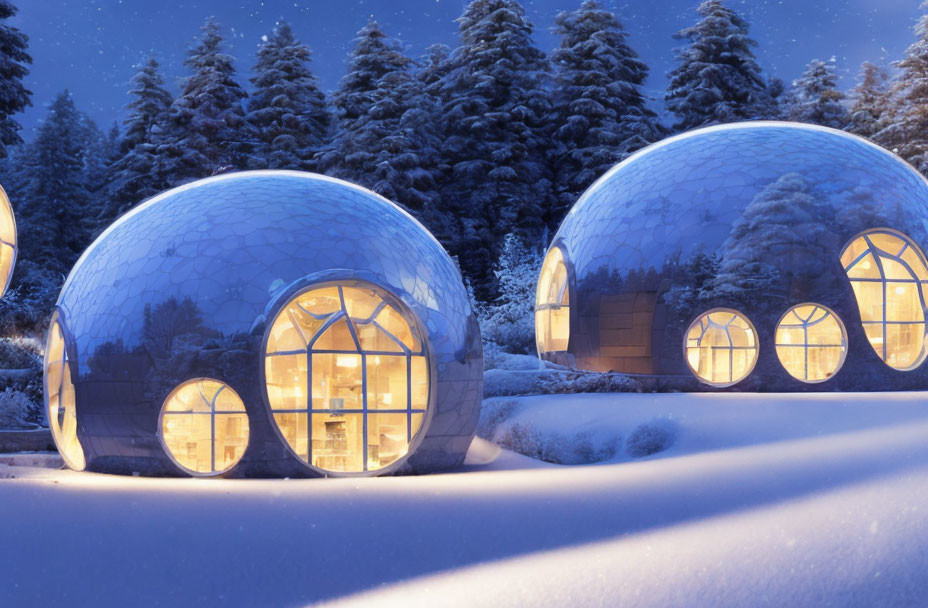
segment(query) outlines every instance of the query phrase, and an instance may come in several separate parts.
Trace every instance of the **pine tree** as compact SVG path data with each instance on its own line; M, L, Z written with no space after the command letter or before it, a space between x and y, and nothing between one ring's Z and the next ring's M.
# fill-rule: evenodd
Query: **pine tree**
M854 103L849 113L847 130L863 137L871 138L885 126L885 122L888 117L888 102L889 76L888 72L883 66L868 62L864 62L861 67L859 81L850 96Z
M89 234L84 220L87 216L90 196L86 181L85 158L87 139L87 125L69 93L65 91L58 95L52 104L34 142L29 145L24 155L16 198L21 203L17 209L21 257L65 274L86 245Z
M502 235L514 231L527 241L537 241L542 235L552 202L552 185L545 156L548 145L545 120L551 109L546 84L549 75L545 55L534 46L531 25L522 6L514 0L472 0L459 20L460 45L449 57L448 70L441 83L443 131L442 161L450 170L441 193L444 203L462 219L460 234L450 249L459 256L463 272L471 279L478 297L484 300L492 298L496 282L491 270Z
M11 117L31 105L31 92L23 85L22 80L28 73L27 65L32 63L31 56L27 53L28 37L14 27L6 23L0 23L0 158L6 158L8 154L8 147L22 144L23 141L19 134L22 126ZM0 22L4 22L15 16L18 11L17 7L7 0L0 0Z
M484 340L493 343L506 353L529 353L535 350L534 304L537 280L541 269L542 257L538 249L526 247L515 233L510 233L504 237L498 260L494 272L499 284L498 290L499 296L491 303L482 307L481 322L481 332Z
M184 82L182 93L171 105L165 130L157 149L163 178L172 186L190 180L245 167L252 136L246 120L242 100L248 96L235 79L235 70L232 57L222 52L223 42L218 24L210 17L201 29L202 33L196 45L189 51L184 63L193 73Z
M564 213L595 180L630 153L660 138L663 133L654 113L648 109L642 87L648 75L648 67L627 44L627 36L617 17L594 0L584 0L580 8L572 12L560 12L555 21L562 42L551 56L555 69L555 92L553 98L553 120L555 183L559 204L549 223L550 228L557 228Z
M126 106L129 116L124 122L125 135L119 142L119 156L112 166L106 206L99 219L101 225L106 225L116 217L141 202L155 195L169 186L159 163L158 147L164 134L173 99L171 95L163 86L164 82L156 59L151 55L147 60L136 66L137 71L131 82L129 94L132 99Z
M848 122L847 109L843 106L844 93L836 88L837 78L835 72L835 60L832 56L827 62L816 59L811 61L806 67L802 76L793 82L791 93L784 111L786 118L793 121L820 125L837 129L844 129Z
M697 9L702 18L693 26L682 30L674 37L689 41L689 45L675 50L679 65L669 73L670 83L665 99L668 110L678 117L673 129L683 131L706 125L762 118L774 117L775 106L752 50L757 44L749 35L749 23L734 11L724 6L720 0L704 0Z
M310 47L296 40L288 23L280 22L260 46L253 76L250 81L255 88L248 102L248 120L256 134L256 143L253 153L253 166L278 169L314 169L313 159L329 136L330 116L325 98L308 66L311 56Z
M435 176L438 140L432 117L436 111L435 104L411 72L413 62L403 54L399 43L388 38L373 19L359 32L348 71L334 97L338 121L338 129L330 149L320 157L321 165L327 173L361 184L404 206L420 217L430 216L438 199Z
M907 48L903 59L894 65L900 71L895 84L891 89L892 103L887 125L874 135L874 140L885 148L892 150L925 175L928 175L928 14L924 14L915 26L916 41ZM922 10L928 10L928 1L921 5Z

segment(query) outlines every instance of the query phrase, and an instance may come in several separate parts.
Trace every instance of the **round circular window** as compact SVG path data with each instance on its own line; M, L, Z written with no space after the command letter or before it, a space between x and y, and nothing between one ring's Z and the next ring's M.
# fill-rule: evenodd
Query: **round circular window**
M312 286L294 296L281 307L268 330L265 347L265 378L269 407L279 433L299 459L323 473L363 473L395 466L405 458L423 425L429 403L429 369L427 350L412 312L391 294L375 286L353 280Z
M204 476L221 474L235 466L243 456L249 440L249 421L244 405L238 394L227 385L217 380L201 378L186 381L173 390L162 407L159 426L161 440L166 451L178 466L191 475Z
M803 382L812 383L822 382L831 378L843 365L847 350L847 339L845 327L838 316L831 310L821 305L812 303L804 303L790 308L780 320L777 326L775 340L776 353L781 364L793 377Z
M684 347L686 360L691 370L700 381L713 386L720 387L730 386L742 380L750 374L756 362L758 353L758 342L756 330L748 319L741 313L732 309L717 308L703 313L693 321L686 333Z
M83 449L77 436L77 422L75 388L72 381L71 365L66 346L63 326L58 311L52 317L48 334L44 362L45 401L46 413L53 438L61 456L69 467L76 470L83 470L86 465Z

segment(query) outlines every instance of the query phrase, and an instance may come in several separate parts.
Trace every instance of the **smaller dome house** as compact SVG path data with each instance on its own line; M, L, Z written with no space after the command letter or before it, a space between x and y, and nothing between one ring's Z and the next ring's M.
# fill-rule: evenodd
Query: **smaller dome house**
M15 264L17 251L17 234L14 213L6 192L0 187L0 297L5 294L11 280Z
M536 339L540 357L580 369L619 372L675 380L667 386L712 390L727 388L761 391L928 389L928 305L928 263L923 252L928 243L928 181L894 154L853 135L821 127L779 122L752 122L704 128L664 140L629 157L593 184L568 213L545 256L536 294Z
M75 265L63 286L49 330L45 364L46 408L55 441L67 464L73 469L122 474L257 477L361 476L438 471L461 463L475 432L482 392L482 354L479 331L459 270L428 230L394 204L362 187L307 172L266 171L229 174L195 182L158 195L120 218L91 245Z

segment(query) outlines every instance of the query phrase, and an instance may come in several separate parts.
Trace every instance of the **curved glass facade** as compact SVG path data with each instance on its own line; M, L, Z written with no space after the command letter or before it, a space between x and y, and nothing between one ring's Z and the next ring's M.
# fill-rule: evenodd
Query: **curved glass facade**
M838 372L843 364L847 350L847 338L844 325L834 312L819 304L806 303L795 306L784 315L777 326L775 340L776 353L782 366L795 378L804 382L813 383L825 381Z
M202 378L187 381L176 388L165 401L161 414L160 433L165 449L175 462L188 473L204 475L220 474L234 467L243 456L249 440L249 421L244 405L240 397L227 384L211 379Z
M919 366L926 358L926 291L928 287L928 264L922 251L909 237L898 231L886 229L873 229L860 234L847 244L841 254L841 261L855 294L863 327L869 342L879 357L892 368L905 371Z
M421 427L428 407L429 381L427 353L414 319L395 297L374 286L351 282L313 287L295 296L279 311L269 330L265 355L265 379L271 411L280 433L299 458L324 472L353 473L376 470L392 465L407 454L411 443Z
M713 386L728 386L736 383L748 376L753 369L757 359L758 345L757 333L750 321L739 312L728 309L715 309L703 313L691 324L686 336L685 347L686 358L691 370L700 381Z
M83 449L77 435L77 422L75 389L72 379L72 366L68 356L63 329L57 312L52 318L48 333L44 363L44 373L46 413L52 435L59 452L67 465L74 470L82 470L86 467Z
M568 272L561 249L554 247L549 250L543 263L536 291L535 316L536 340L538 353L566 351L568 346L570 331L570 302Z

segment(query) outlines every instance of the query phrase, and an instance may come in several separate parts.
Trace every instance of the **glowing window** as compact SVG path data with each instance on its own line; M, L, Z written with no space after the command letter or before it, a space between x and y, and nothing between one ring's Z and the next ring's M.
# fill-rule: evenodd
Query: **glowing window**
M17 238L15 220L12 208L6 193L0 187L0 297L4 294L12 276L17 250L16 242Z
M742 380L752 371L757 359L758 343L756 331L748 319L739 312L728 309L714 309L700 315L690 326L685 337L685 354L689 366L698 379L707 384L720 387L732 385Z
M567 270L562 253L558 247L554 247L548 253L543 263L536 294L535 319L537 348L539 353L566 351L569 339L569 294Z
M855 237L845 248L841 255L841 261L855 294L865 334L878 356L888 365L899 370L912 370L924 361L926 354L926 290L928 286L928 265L922 252L906 235L889 229L874 229Z
M77 426L75 388L72 382L71 366L58 313L54 313L47 338L44 366L46 413L55 443L65 463L72 469L83 470L86 465L83 450L77 435Z
M794 306L781 319L776 329L775 346L777 355L784 368L794 377L804 382L813 383L825 381L833 376L843 364L847 349L847 341L845 329L839 317L832 310L817 304L808 303Z
M425 348L409 311L393 298L377 289L352 284L315 287L294 297L281 309L270 328L266 345L265 376L268 397L274 419L281 434L299 458L321 471L352 473L382 469L400 460L421 428L429 400L429 372Z
M248 444L250 430L247 414L241 398L227 385L219 381L201 378L187 381L177 387L167 398L162 408L160 428L162 442L167 452L179 466L189 473L199 475L220 474L229 470L241 459Z

